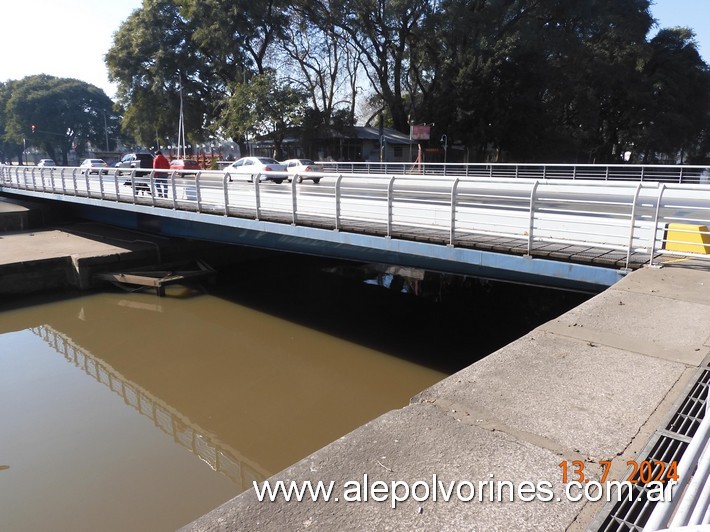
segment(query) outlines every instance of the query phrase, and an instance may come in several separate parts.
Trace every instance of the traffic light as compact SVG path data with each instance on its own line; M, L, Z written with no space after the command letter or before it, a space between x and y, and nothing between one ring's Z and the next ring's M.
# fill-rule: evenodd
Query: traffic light
M31 129L32 129L32 133L34 134L36 129L36 125L34 124L32 124Z

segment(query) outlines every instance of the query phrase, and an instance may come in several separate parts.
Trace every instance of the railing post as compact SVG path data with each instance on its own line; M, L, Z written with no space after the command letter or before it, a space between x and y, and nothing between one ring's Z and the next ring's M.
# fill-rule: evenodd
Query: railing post
M170 182L170 188L172 193L173 209L177 211L177 196L176 181L176 177L177 171L173 170L171 173ZM197 174L196 179L197 181ZM184 175L183 178L184 180Z
M261 174L257 173L253 178L255 185L255 219L258 221L260 218L260 178Z
M229 189L228 182L232 180L229 172L225 172L223 179L224 203L225 206L224 215L227 216L229 215Z
M630 257L633 244L635 225L636 206L642 183L639 183L636 188L633 198L633 200L630 218L630 229L628 245L627 250L627 255L625 269L628 270L630 262Z
M294 174L291 181L292 208L292 225L297 225L297 203L296 184L298 176Z
M155 200L156 196L155 175L155 170L151 170L149 174L149 187L151 194L151 202L152 206L156 206L156 202Z
M100 193L100 199L102 200L106 199L104 197L104 190L103 181L101 178L101 171L99 168L98 172L98 176ZM87 167L86 171L87 175L89 174L89 170Z
M340 221L341 205L341 182L343 178L343 174L339 174L336 181L335 188L335 230L339 231L341 227Z
M77 178L76 174L77 170L75 167L72 172L72 180L73 190L74 196L78 196L78 185Z
M393 207L393 187L395 176L392 176L388 182L387 197L387 232L386 237L391 238L392 229Z
M529 213L530 213L529 219L528 238L528 248L527 255L532 256L533 235L534 229L534 217L535 205L536 193L539 183L537 179L533 185L530 195Z
M649 266L654 266L654 257L655 253L657 236L658 228L658 223L660 207L663 193L665 189L665 183L661 183L658 195L653 227L653 236Z
M455 243L455 229L457 198L457 190L459 183L459 178L456 178L452 186L451 193L451 211L450 234L450 239L449 246L453 247Z
M89 173L87 172L89 171L85 172L86 193L86 197L89 198L91 197L90 190Z
M116 201L120 203L120 191L118 181L118 175L117 171L114 171L113 175L113 179L116 196Z
M131 170L130 173L130 181L132 190L132 194L133 204L136 204L137 200L136 189L135 174L135 170Z
M61 171L60 175L62 190L62 194L65 195L66 195L66 191L65 176L64 178L65 172L65 168L62 168Z
M197 204L197 212L200 213L201 211L201 188L200 181L201 173L202 172L198 171L195 177L196 200Z

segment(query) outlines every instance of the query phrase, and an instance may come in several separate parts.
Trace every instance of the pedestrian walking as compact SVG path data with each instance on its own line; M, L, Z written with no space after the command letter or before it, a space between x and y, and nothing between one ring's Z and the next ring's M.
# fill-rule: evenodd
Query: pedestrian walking
M165 172L154 172L155 184L155 189L158 197L167 197L167 180L168 174ZM153 161L153 170L170 170L170 163L160 150L158 150Z

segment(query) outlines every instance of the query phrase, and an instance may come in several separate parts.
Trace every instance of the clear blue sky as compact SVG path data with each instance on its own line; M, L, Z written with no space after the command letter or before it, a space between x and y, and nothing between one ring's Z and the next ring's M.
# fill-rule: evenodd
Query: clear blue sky
M131 12L143 5L141 0L5 0L1 11L3 23L0 32L0 48L2 55L0 62L0 81L44 73L60 77L77 78L100 87L111 97L115 97L115 87L109 83L103 58L110 47L114 33ZM710 64L710 0L655 0L651 10L654 18L658 19L660 27L687 26L695 31L700 52L706 62Z

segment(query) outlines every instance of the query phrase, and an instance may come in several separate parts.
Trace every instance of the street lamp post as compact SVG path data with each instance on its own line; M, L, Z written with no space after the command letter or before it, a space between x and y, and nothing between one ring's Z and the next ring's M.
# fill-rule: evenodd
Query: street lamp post
M107 125L106 111L104 109L103 113L104 123L105 136L106 148L106 152L110 151L109 150L109 137Z

